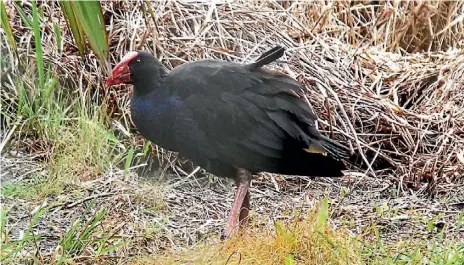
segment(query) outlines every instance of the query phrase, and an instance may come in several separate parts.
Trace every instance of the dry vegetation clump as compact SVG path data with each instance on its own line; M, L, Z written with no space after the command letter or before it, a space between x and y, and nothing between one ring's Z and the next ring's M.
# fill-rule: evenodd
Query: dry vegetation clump
M389 176L411 188L438 191L446 190L464 174L463 104L464 56L462 48L464 31L463 20L464 3L432 1L409 2L373 1L340 1L314 2L299 1L277 2L240 1L233 3L219 3L214 5L206 3L192 4L173 1L155 1L149 5L132 2L103 2L105 20L108 26L112 64L116 63L128 50L145 49L154 52L169 69L189 61L210 58L247 62L254 59L263 51L278 44L287 47L286 62L279 65L280 70L296 78L305 85L308 100L320 118L319 127L337 139L348 143L353 149L363 154L359 165L364 165L364 172L377 176ZM125 136L132 127L129 117L128 87L109 91L98 89L108 73L109 66L99 67L96 58L91 54L86 55L85 62L80 61L76 48L70 44L70 32L64 31L64 54L57 53L51 30L44 30L43 43L50 48L43 51L48 62L52 62L66 83L81 84L85 90L77 92L81 95L90 95L99 102L105 102L116 119L116 129L125 128L120 133ZM14 16L18 20L13 22L15 32L25 44L30 42L32 31L24 31L20 17ZM50 2L44 12L59 13L57 6ZM20 45L21 57L32 55Z
M305 10L305 13L294 12L295 16L302 22L310 28L312 33L324 34L339 39L348 44L356 46L378 46L385 51L422 52L441 51L462 46L463 32L462 18L463 20L463 5L457 1L329 1L324 7L319 3L310 4L296 1L286 7L301 6L296 10ZM310 36L309 34L295 32L293 36Z
M118 4L109 2L105 7L113 23L109 26L109 36L114 49L115 63L127 51L142 47L155 53L169 69L186 62L211 57L226 60L248 62L270 47L279 44L287 48L286 63L280 64L280 69L305 84L307 99L320 118L320 128L363 154L364 172L379 176L389 176L410 188L441 192L452 187L464 175L463 152L464 105L463 100L464 65L463 42L464 27L462 23L464 3L450 2L330 1L324 3L299 1L261 3L244 1L230 4L206 4L190 5L177 2L158 2L151 5L154 16L149 15L147 7L130 3ZM120 106L123 112L127 111L126 97L122 97Z

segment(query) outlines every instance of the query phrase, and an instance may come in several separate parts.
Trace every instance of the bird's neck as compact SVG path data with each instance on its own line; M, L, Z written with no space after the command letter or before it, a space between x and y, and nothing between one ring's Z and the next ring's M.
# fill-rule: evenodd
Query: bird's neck
M134 92L135 96L142 97L149 93L157 92L163 90L163 84L165 80L167 75L166 71L159 61L157 62L152 69L149 70L144 77L139 79L133 83L134 87Z
M153 119L158 119L165 115L166 108L168 103L171 96L169 91L166 87L165 80L166 79L165 75L160 75L156 78L153 78L153 76L148 77L141 82L134 83L134 88L131 99L131 108L132 112L136 115L138 120Z

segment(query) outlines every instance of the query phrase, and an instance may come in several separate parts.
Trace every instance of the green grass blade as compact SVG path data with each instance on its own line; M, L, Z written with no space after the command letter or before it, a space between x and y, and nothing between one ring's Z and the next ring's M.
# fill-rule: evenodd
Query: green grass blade
M6 224L7 212L4 208L3 206L1 207L0 208L0 233L3 234L1 235L6 234Z
M54 32L56 36L56 39L58 52L62 53L63 44L62 39L62 35L60 27L57 23L53 22L53 26Z
M292 265L296 264L294 262L294 255L295 254L291 253L285 258L284 263L284 265Z
M60 1L59 3L67 24L71 31L80 54L83 58L85 49L85 44L84 33L81 27L80 27L74 12L73 5L71 1Z
M83 30L89 42L92 49L101 61L106 61L108 56L109 48L107 39L107 35L104 22L101 6L99 1L77 1L75 2L69 2L72 3L75 14L80 26Z
M150 144L152 143L148 140L147 140L143 148L143 157L146 157L147 154L150 149Z
M2 251L1 260L2 262L14 256L21 251L32 244L35 241L39 239L44 235L40 234L33 234L32 232L34 227L37 223L40 217L48 211L48 208L39 208L32 217L30 222L24 231L24 235L22 239L9 241L2 241L4 240L3 236L6 236L3 220L6 220L7 214L3 209L1 214L2 218L2 236L1 253Z
M43 104L45 104L49 103L51 96L56 87L58 83L58 78L57 76L53 76L55 77L49 79L49 82L48 82L44 92L43 99Z
M318 215L316 224L317 230L320 234L324 233L326 224L327 224L328 218L328 198L324 198L320 207Z
M5 34L10 44L15 55L17 56L17 48L16 44L12 30L11 26L9 22L4 1L0 1L1 14L1 25L5 32Z
M40 91L44 91L44 72L43 55L41 38L40 29L39 12L36 5L36 1L35 0L32 2L33 20L33 28L36 50L36 57L38 70L39 78L39 83Z
M274 222L274 226L276 230L276 234L280 236L284 236L286 233L285 229L282 224L278 221L277 220Z
M110 247L105 248L100 251L99 250L99 255L104 255L111 252L115 251L122 247L124 244L124 242L119 242L114 244L109 246Z
M459 230L460 230L464 223L464 210L461 210L461 211L457 217L456 222L456 228L454 229ZM463 242L463 248L464 246L464 240Z
M29 18L24 11L24 9L21 1L15 1L16 5L15 6L18 13L22 20L25 25L26 26L32 28L32 22Z
M41 235L35 235L33 236L26 236L22 239L9 242L10 243L2 244L1 247L2 255L0 260L5 263L3 264L12 264L6 262L9 258L14 256L30 245L33 240L37 240L41 238L43 236Z
M126 157L125 165L124 169L124 173L127 174L131 165L134 155L134 151L133 147L131 147Z

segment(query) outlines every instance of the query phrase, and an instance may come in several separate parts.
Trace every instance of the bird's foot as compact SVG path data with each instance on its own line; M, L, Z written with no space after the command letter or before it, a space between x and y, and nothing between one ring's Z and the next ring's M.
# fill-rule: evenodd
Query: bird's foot
M232 223L232 224L228 222L225 227L222 231L221 233L220 240L223 241L231 237L237 233L241 227L245 226L248 222L248 217L249 209L244 207L246 206L244 205L243 205L239 215L238 222L236 221ZM246 204L245 201L244 204Z
M238 232L238 229L233 229L232 231L228 231L228 229L226 228L221 232L220 239L221 241L225 241L225 240L230 238Z

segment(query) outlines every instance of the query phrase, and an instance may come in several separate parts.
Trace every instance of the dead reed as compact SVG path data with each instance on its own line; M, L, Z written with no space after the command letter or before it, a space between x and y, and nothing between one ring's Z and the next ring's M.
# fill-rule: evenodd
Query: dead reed
M463 51L464 37L464 2L419 1L238 1L231 3L224 1L194 1L182 1L124 2L108 1L103 4L111 48L111 63L116 63L128 50L141 49L151 50L169 69L188 61L210 58L244 62L249 62L265 50L278 44L288 48L284 61L277 67L305 84L307 99L320 118L319 127L328 134L348 144L363 155L362 163L372 165L364 172L379 177L388 177L417 190L440 192L453 187L464 176L464 55ZM67 81L86 84L88 94L98 92L104 96L97 101L109 104L118 119L116 129L132 127L129 118L128 89L106 91L99 88L108 73L106 67L100 67L92 54L87 55L86 62L79 61L76 48L71 45L65 46L64 56L57 53L50 32L45 31L44 45L51 48L44 51L46 60L52 61ZM27 32L17 25L16 34ZM31 37L26 33L22 37L26 43ZM71 32L63 32L64 38L69 38ZM32 56L27 51L21 56ZM56 9L46 12L60 12Z

